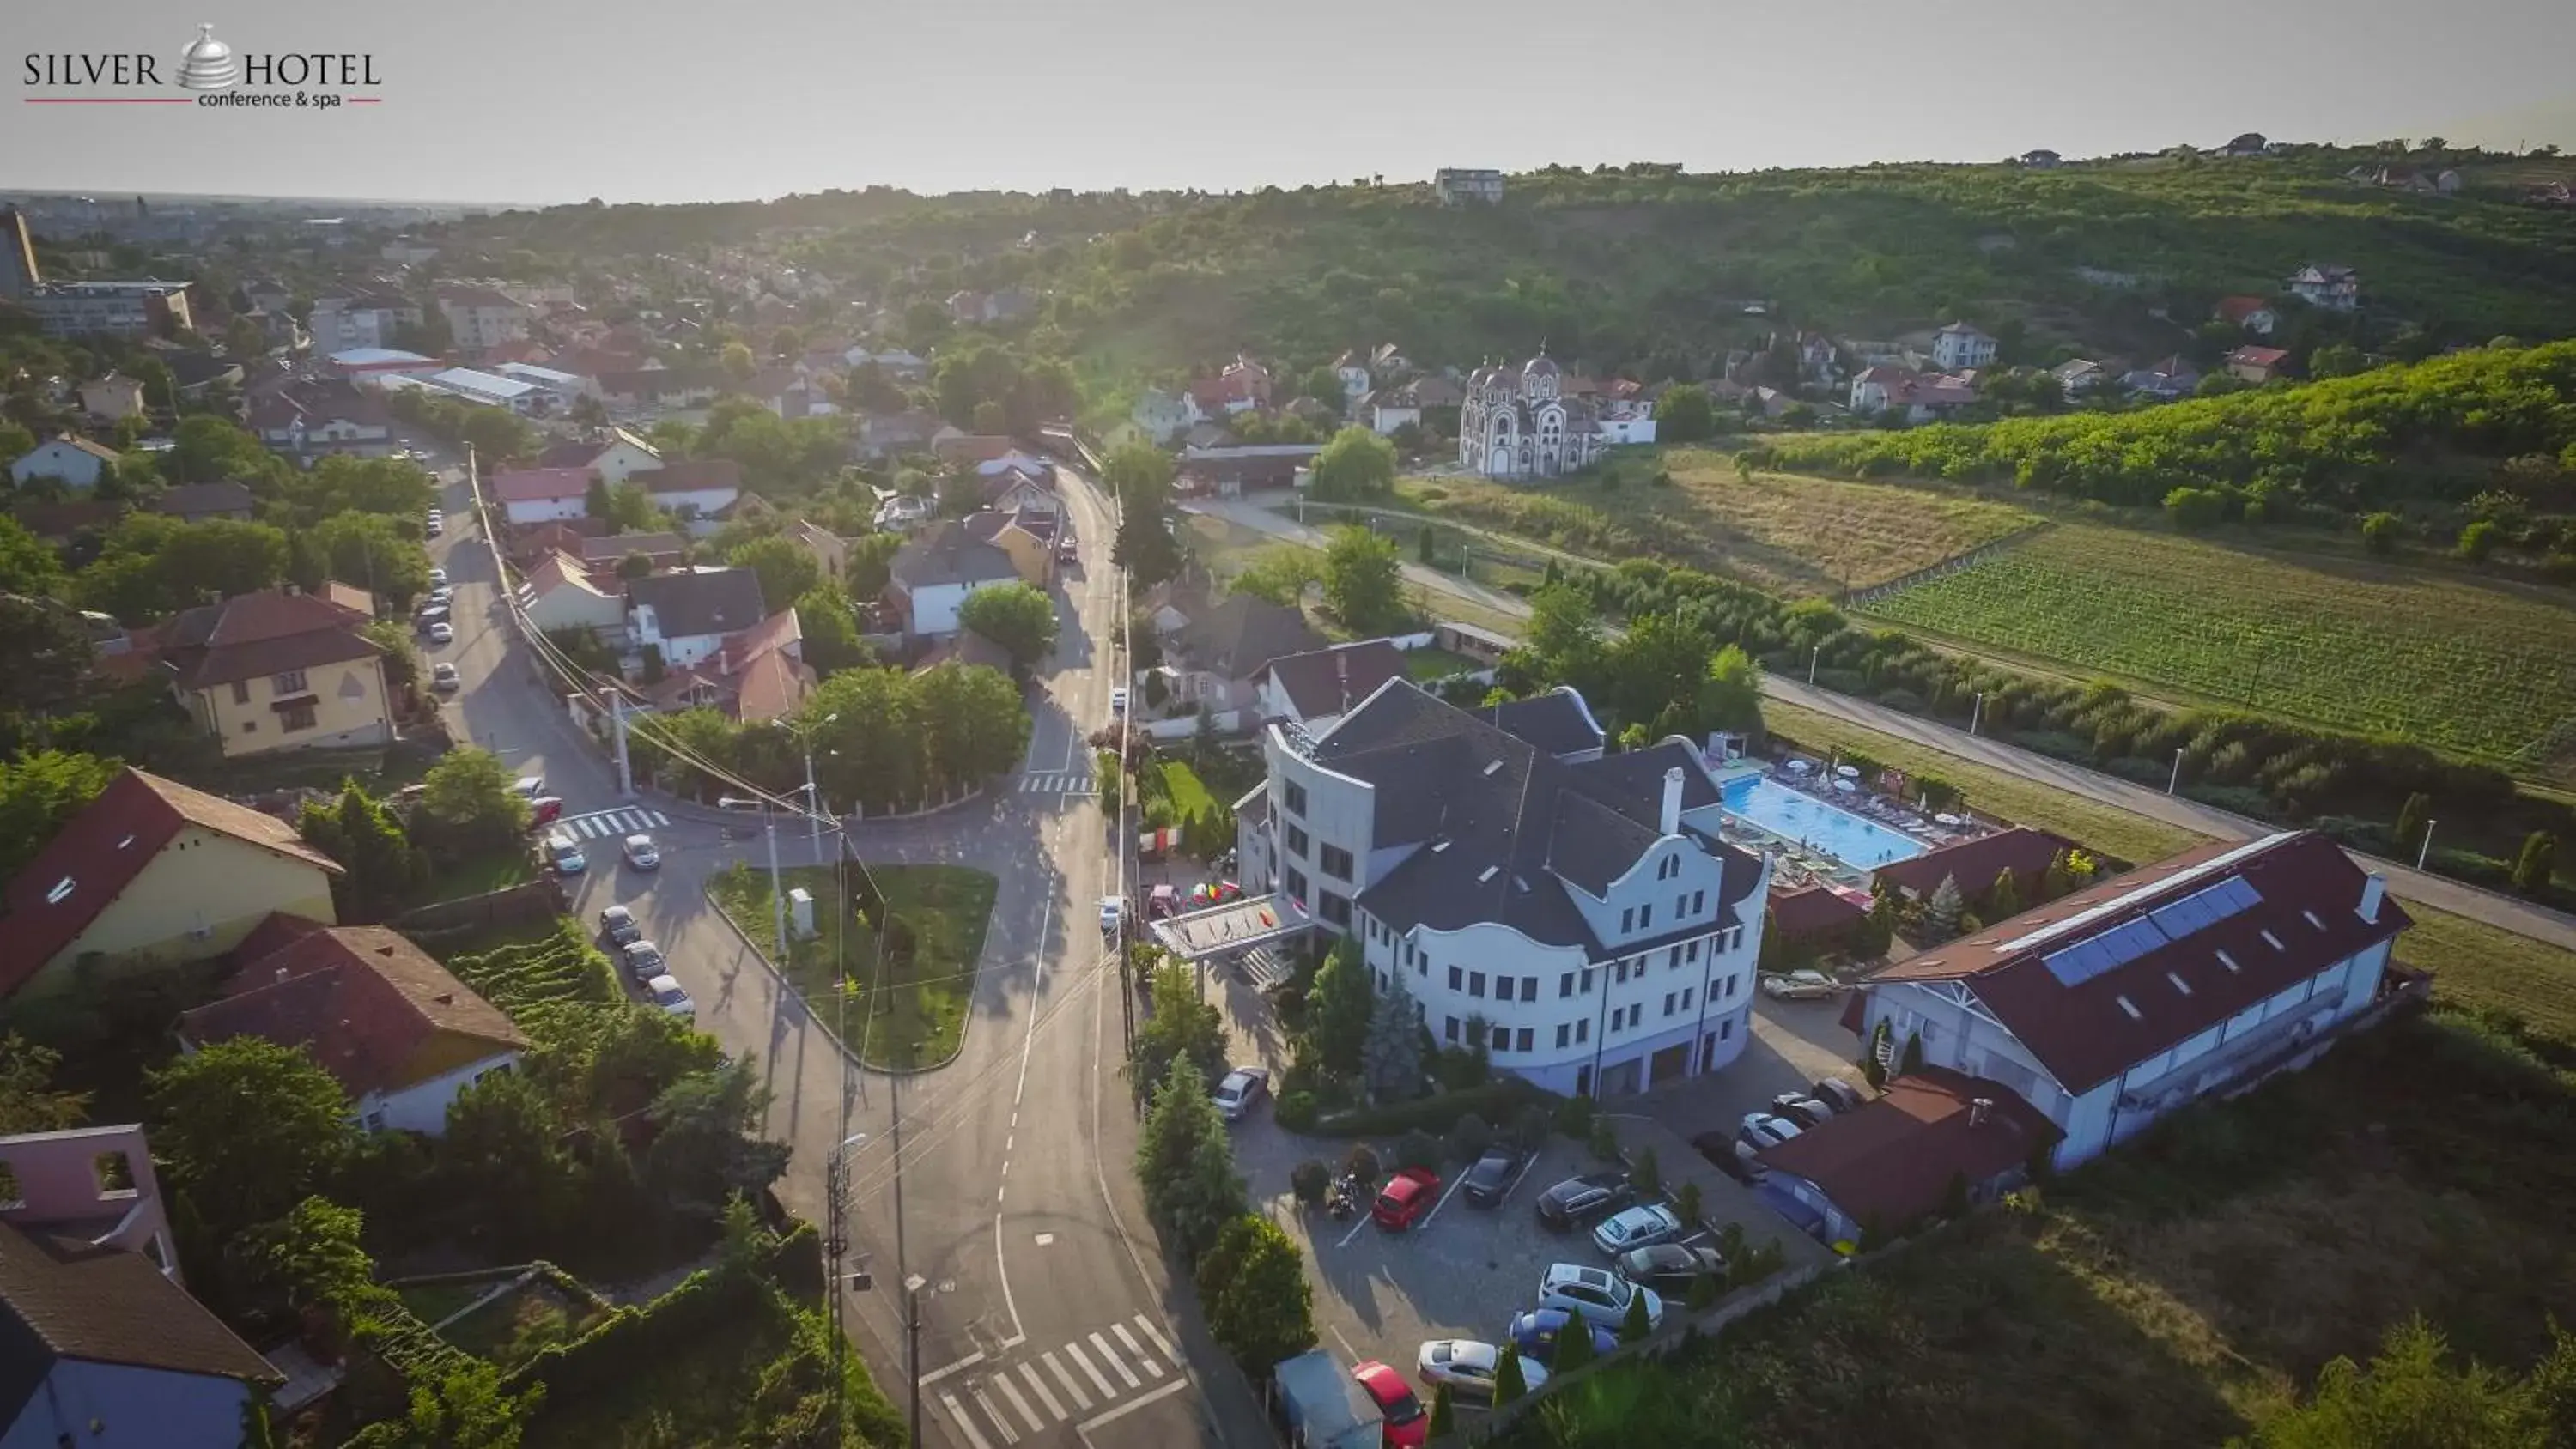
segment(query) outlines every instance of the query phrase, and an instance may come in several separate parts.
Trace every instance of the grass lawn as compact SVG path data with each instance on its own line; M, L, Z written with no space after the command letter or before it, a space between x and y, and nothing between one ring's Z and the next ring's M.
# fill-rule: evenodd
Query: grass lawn
M805 867L782 871L787 889L808 889L816 903L817 938L790 944L790 958L781 968L827 1030L836 1030L840 1012L834 1001L836 962L848 984L847 1023L862 1060L875 1067L899 1069L936 1064L954 1056L961 1038L997 884L989 873L953 866L872 865L870 871L894 915L913 929L917 949L881 973L877 937L852 911L831 909L839 895L832 867ZM775 962L773 917L767 872L740 868L715 878L709 887L719 907Z
M1790 596L1825 594L1897 578L2038 523L2038 515L2008 504L1933 488L1844 481L1793 474L1757 473L1749 481L1738 476L1731 455L1699 447L1661 449L1659 457L1624 456L1585 479L1548 487L1513 486L1470 477L1413 478L1398 484L1405 506L1470 522L1596 558L1654 557L1730 575ZM1670 486L1650 483L1659 467L1672 475Z
M2158 533L2070 523L2034 535L1990 559L1875 601L1867 612L1910 629L2134 681L2361 733L2392 733L2560 782L2576 782L2576 737L2551 738L2576 712L2576 612L2563 599L2456 576L2348 559L2291 556Z
M507 1369L527 1359L546 1346L575 1338L599 1316L586 1304L573 1304L548 1283L536 1282L477 1309L440 1332L454 1347ZM437 1322L423 1314L424 1322Z
M1405 659L1408 678L1417 683L1430 683L1476 669L1477 662L1462 654L1434 647L1425 647L1406 652Z
M442 1283L411 1286L396 1290L400 1300L423 1324L434 1328L448 1317L466 1307L495 1285L493 1281L466 1283Z
M1213 814L1218 802L1190 765L1182 760L1164 760L1156 763L1163 776L1165 789L1172 802L1176 818L1186 820Z

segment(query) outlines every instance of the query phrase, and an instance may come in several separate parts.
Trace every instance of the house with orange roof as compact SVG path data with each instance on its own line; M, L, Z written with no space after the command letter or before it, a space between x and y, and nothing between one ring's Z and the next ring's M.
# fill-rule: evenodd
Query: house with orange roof
M544 633L569 628L601 630L618 628L624 621L624 593L613 579L603 581L595 577L583 560L558 549L545 552L528 570L519 589L519 600L530 623Z
M308 594L289 584L185 611L149 631L141 645L155 656L177 700L229 758L292 749L385 744L393 738L393 703L383 665L384 650L363 633L371 615L341 599Z
M85 984L100 970L213 958L232 950L269 916L282 912L326 923L337 920L330 885L343 868L302 840L285 821L130 767L67 823L0 892L7 929L0 929L0 996Z
M497 473L492 480L494 495L502 503L507 521L514 525L530 525L587 515L587 493L594 476L587 466L544 467Z
M817 685L817 673L801 659L801 626L793 608L773 614L756 626L725 638L712 653L695 663L670 671L661 682L646 689L648 699L658 711L677 711L701 707L713 708L741 723L763 723L793 714Z

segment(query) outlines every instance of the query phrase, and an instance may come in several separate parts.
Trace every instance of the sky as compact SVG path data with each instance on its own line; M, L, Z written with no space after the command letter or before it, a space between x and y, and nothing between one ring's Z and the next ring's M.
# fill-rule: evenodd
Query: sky
M1846 0L1836 5L1653 0L1574 8L1521 1L1307 0L1286 7L1155 0L616 0L435 0L421 5L308 0L11 0L4 50L19 94L0 106L0 191L171 192L497 202L733 200L885 183L920 191L1292 186L1364 176L1425 180L1436 167L1679 162L1695 172L1907 160L1991 160L2040 146L2073 156L2219 142L2249 129L2277 139L2364 142L2395 136L2576 148L2576 4L2568 0L2454 0L2436 7L2382 0L2171 0L2139 7L2008 0ZM242 53L355 52L374 56L377 103L321 110L27 103L76 96L185 96L170 83L200 23ZM118 91L27 85L26 55L154 54L163 85Z

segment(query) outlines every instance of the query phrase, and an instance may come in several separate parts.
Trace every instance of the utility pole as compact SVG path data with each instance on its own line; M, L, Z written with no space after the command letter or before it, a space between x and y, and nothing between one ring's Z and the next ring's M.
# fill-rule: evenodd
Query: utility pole
M764 799L763 814L773 906L773 915L779 967L785 969L789 958L786 922L786 905L777 852L774 812Z
M2170 797L2178 791L2179 775L2185 752L2185 747L2177 747L2167 792Z
M622 712L622 692L612 687L608 692L612 711L615 757L620 795L631 798L635 793L631 770L628 735Z
M1811 660L1806 682L1810 686L1814 685L1822 646L1818 644L1811 647Z
M804 747L805 783L811 829L811 845L816 861L820 860L821 841L822 805L816 785L812 751L809 740Z
M2416 868L2420 871L2424 869L2429 856L2429 850L2434 828L2438 824L2438 820L2428 819L2425 825Z
M1981 719L1983 692L1977 692L1972 708L1972 716L1968 731L1972 737L1977 734L1979 723Z

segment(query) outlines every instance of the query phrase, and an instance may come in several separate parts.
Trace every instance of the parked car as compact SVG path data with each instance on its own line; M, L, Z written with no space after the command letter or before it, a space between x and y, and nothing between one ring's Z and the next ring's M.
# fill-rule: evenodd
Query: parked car
M435 538L443 535L444 527L442 518L432 517L425 521L424 529L426 537Z
M1067 533L1059 541L1057 547L1057 558L1060 563L1069 565L1080 563L1078 541L1074 535Z
M543 775L531 775L518 778L511 788L522 797L533 800L546 794L545 783Z
M1352 1376L1376 1404L1382 1419L1384 1449L1420 1449L1428 1440L1428 1421L1424 1406L1396 1370L1374 1359L1354 1366Z
M694 1002L673 976L656 975L645 986L645 993L655 1006L669 1014L685 1018L694 1017Z
M445 605L424 599L416 612L415 627L425 635L432 626L450 620L450 609Z
M613 905L601 911L599 919L601 935L613 945L622 949L643 939L641 926L635 920L629 908L621 905Z
M1820 1000L1833 998L1840 990L1839 983L1819 971L1804 970L1787 973L1763 976L1761 986L1765 994L1779 1000Z
M1615 1329L1624 1323L1631 1299L1643 1294L1650 1326L1660 1324L1662 1301L1653 1291L1628 1284L1605 1269L1560 1262L1546 1269L1539 1284L1539 1306L1567 1310L1594 1324Z
M530 825L531 829L545 826L559 819L563 812L564 803L559 797L541 796L530 801L531 818Z
M429 571L428 580L435 596L435 591L448 585L449 581L447 571L442 567L433 566Z
M1455 1396L1483 1398L1492 1396L1501 1351L1494 1345L1474 1340L1448 1339L1424 1342L1417 1355L1417 1373L1423 1382L1434 1386L1447 1385ZM1534 1391L1544 1384L1548 1373L1543 1365L1524 1360L1521 1369L1526 1389Z
M630 975L639 982L647 982L665 973L668 962L656 943L645 939L639 939L623 945L623 952Z
M637 833L626 836L621 847L629 865L638 870L656 870L661 863L658 847L649 834Z
M1617 1335L1611 1329L1589 1323L1564 1309L1544 1308L1519 1312L1509 1322L1507 1333L1525 1361L1535 1361L1552 1368L1559 1338L1569 1325L1579 1325L1590 1332L1596 1355L1607 1354L1618 1347Z
M1728 1268L1722 1255L1714 1249L1666 1243L1636 1249L1620 1255L1614 1262L1614 1272L1624 1281L1649 1289L1668 1299L1686 1297L1700 1279L1721 1277Z
M1838 1113L1846 1114L1857 1110L1870 1100L1868 1094L1858 1086L1842 1078L1819 1079L1811 1088L1811 1094L1814 1098L1831 1104Z
M1787 1092L1774 1097L1771 1104L1774 1112L1804 1128L1813 1128L1832 1118L1836 1114L1829 1103L1798 1092Z
M1676 1211L1664 1204L1642 1204L1625 1209L1596 1225L1591 1236L1596 1248L1612 1257L1637 1248L1670 1241L1685 1232L1685 1225Z
M442 693L454 693L461 689L461 677L456 665L450 662L442 661L433 665L432 686L435 691Z
M1776 1115L1767 1113L1754 1113L1746 1116L1739 1128L1739 1139L1759 1149L1777 1146L1800 1135L1801 1129L1796 1124Z
M1380 1227L1394 1231L1407 1230L1436 1203L1442 1180L1430 1170L1416 1167L1403 1169L1391 1177L1380 1190L1372 1209L1372 1218Z
M454 600L453 587L441 585L433 588L428 596L431 603L452 608Z
M1266 1090L1267 1071L1258 1067L1237 1067L1228 1073L1215 1090L1214 1099L1224 1119L1230 1122L1240 1120L1255 1106Z
M1739 1136L1713 1131L1699 1134L1691 1139L1692 1145L1712 1164L1749 1187L1766 1174L1758 1162L1757 1149Z
M1125 912L1125 904L1123 898L1116 896L1102 896L1098 903L1098 916L1100 928L1104 935L1115 936L1121 928Z
M441 620L429 624L426 631L426 637L432 645L443 645L453 642L454 632L452 625Z
M1498 1144L1488 1148L1468 1171L1460 1188L1471 1205L1483 1207L1498 1207L1518 1175L1524 1155L1515 1148Z
M578 841L568 834L558 833L546 838L543 849L548 865L559 875L579 874L586 871L587 861Z
M1114 686L1110 692L1110 709L1113 717L1123 718L1128 710L1129 694L1127 686Z
M1536 1210L1540 1222L1552 1231L1564 1231L1626 1207L1634 1202L1634 1189L1626 1172L1602 1171L1571 1178L1551 1186L1537 1199Z

